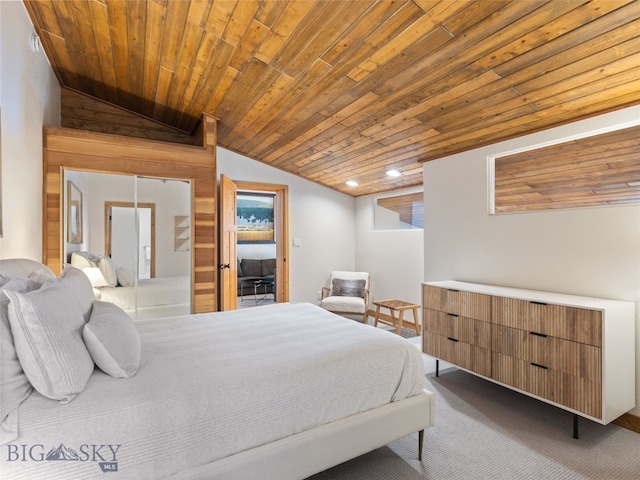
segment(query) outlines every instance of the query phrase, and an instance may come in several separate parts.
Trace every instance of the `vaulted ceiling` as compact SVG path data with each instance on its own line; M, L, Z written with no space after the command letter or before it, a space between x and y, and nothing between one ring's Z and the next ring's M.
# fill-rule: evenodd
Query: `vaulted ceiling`
M640 103L640 1L624 0L399 0L193 0L41 0L24 2L60 85L191 134L203 112L219 118L218 142L221 146L335 189L355 196L422 184L422 162L483 145ZM387 169L398 169L403 175L394 178L384 175ZM359 182L357 187L346 186L347 179ZM98 120L109 123L108 114Z

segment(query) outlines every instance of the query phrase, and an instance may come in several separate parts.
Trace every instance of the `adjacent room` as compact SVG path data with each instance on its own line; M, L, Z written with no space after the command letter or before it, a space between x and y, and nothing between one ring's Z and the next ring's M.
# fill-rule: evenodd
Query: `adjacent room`
M0 4L0 479L120 479L426 480L640 479L640 4L638 0L8 0Z

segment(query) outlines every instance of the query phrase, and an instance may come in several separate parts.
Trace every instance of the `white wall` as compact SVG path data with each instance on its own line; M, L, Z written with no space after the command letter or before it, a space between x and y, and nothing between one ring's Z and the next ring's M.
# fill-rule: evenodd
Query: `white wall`
M422 229L400 230L373 230L373 217L372 213L374 196L357 197L356 204L356 269L370 273L371 279L370 301L394 298L420 304L421 300L421 284L423 280L423 233ZM396 191L399 194L416 190L414 189ZM410 319L412 314L407 314Z
M449 279L517 287L638 302L640 298L640 205L603 207L488 216L488 182L487 157L547 142L565 140L572 136L640 122L640 107L634 107L426 163L424 169L425 209L424 252L424 279L428 281ZM640 401L640 326L636 326L636 399ZM632 412L640 415L640 402ZM636 307L636 324L640 316L640 309Z
M0 99L2 134L1 144L2 172L3 237L0 241L0 258L25 257L42 261L42 125L60 125L60 88L43 51L35 52L30 47L30 37L34 31L22 1L0 1Z
M290 302L307 302L317 303L316 295L332 270L353 270L355 266L354 248L355 230L353 225L355 200L349 196L320 186L311 182L222 148L217 148L217 170L219 175L224 174L233 180L288 185L289 207L289 242L295 237L301 238L301 247L294 247L289 243L289 264Z

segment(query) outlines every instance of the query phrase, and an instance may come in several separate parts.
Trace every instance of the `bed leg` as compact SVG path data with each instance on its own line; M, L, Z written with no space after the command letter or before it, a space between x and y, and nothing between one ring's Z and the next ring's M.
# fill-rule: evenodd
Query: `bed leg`
M424 439L424 430L420 430L418 433L419 436L418 441L418 460L422 462L422 455Z

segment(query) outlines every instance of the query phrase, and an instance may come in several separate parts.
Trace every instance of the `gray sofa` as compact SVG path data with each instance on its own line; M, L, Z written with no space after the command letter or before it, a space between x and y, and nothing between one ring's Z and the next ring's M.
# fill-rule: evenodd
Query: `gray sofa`
M253 287L245 281L249 280L258 280L262 279L275 281L276 259L272 258L270 259L238 259L237 274L238 274L237 295L240 296L242 291L246 295L253 293ZM275 283L266 286L266 293L270 293L275 294ZM264 292L263 287L260 287L260 292ZM244 288L241 284L245 280Z

